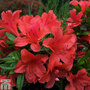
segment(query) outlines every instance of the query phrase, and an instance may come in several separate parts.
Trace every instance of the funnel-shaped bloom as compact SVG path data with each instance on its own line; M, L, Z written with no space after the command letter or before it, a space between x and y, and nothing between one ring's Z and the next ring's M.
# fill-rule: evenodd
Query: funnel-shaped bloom
M39 81L40 83L44 83L47 82L46 87L47 88L52 88L54 84L57 79L59 80L58 77L62 78L67 76L72 67L71 68L71 64L67 63L69 64L62 64L60 61L59 57L54 54L50 56L48 66L47 65L48 68L48 72L47 70L46 74L43 75Z
M76 43L76 36L73 34L64 34L63 36L63 32L60 30L61 31L56 31L54 34L54 38L48 38L43 41L43 45L48 48L50 48L53 52L55 54L60 57L60 59L65 63L69 63L67 62L73 63L74 55L75 57Z
M40 16L37 15L36 17L31 16L25 16L22 18L21 19L19 22L19 28L21 32L23 35L23 37L17 37L15 40L15 46L22 47L28 44L31 44L31 49L35 52L36 52L40 51L40 47L41 48L39 44L39 43L44 36L49 33L51 33L45 29L41 29L40 26L40 19L41 21ZM24 18L26 17L26 19Z
M34 55L25 49L24 48L21 52L21 60L19 60L16 66L14 71L17 73L25 73L26 80L31 83L36 83L38 79L42 76L42 74L46 72L46 69L44 65L42 64L45 64L48 58L48 56L47 55L43 55L37 54L39 55Z
M1 21L0 19L0 27L4 28L7 32L11 33L17 36L19 36L18 30L17 27L18 22L19 18L19 17L21 10L18 10L13 13L9 10L8 11L7 10L5 14L4 10L1 15L2 19Z
M89 88L90 88L90 77L88 76L86 70L84 69L82 69L78 71L76 75L73 75L71 72L70 74L67 78L67 79L70 83L70 84L66 86L65 90L84 90L85 87ZM86 88L85 90L87 90ZM90 89L88 89L88 90L89 90ZM88 87L88 86L89 86L89 87Z
M36 52L40 51L40 47L41 48L39 44L39 43L43 37L47 34L48 34L52 31L54 31L58 28L60 28L60 23L57 19L54 13L52 12L54 11L49 11L47 15L47 13L43 13L41 17L37 15L38 16L33 17L32 15L30 16L27 15L22 17L21 18L19 21L19 28L23 36L24 37L17 37L15 40L15 46L21 47L27 45L27 44L31 44L31 49L35 52Z
M70 13L71 17L67 19L69 21L68 24L69 27L73 28L81 24L82 19L81 18L83 14L84 13L80 12L76 15L76 9L74 9L70 11Z
M81 10L84 14L86 11L86 7L87 9L90 5L90 0L80 0L78 3L78 0L73 0L69 3L75 6L78 5L80 5L81 9Z

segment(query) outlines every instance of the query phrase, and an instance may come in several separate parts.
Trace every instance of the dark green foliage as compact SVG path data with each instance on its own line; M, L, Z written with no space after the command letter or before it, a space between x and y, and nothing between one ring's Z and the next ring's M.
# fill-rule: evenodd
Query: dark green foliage
M12 52L11 52L8 56L4 58L0 58L0 68L1 68L6 71L9 71L10 69L10 74L15 72L12 72L14 69L18 61L19 59L20 61L20 52L18 51L14 51ZM1 72L0 71L0 73L1 73Z
M69 0L65 1L67 0L48 0L46 4L46 12L50 11L48 10L53 10L56 15L58 19L67 19L69 16L69 9L70 11L69 6Z
M70 14L69 9L70 11L69 2L71 0L42 0L41 3L43 3L45 5L46 9L45 13L46 11L48 13L49 10L53 10L54 14L56 15L58 19L62 19L63 20L68 18ZM41 4L38 11L38 15L42 15L43 11L44 13L43 9L42 4Z
M43 11L43 7L42 4L40 4L38 12L38 15L42 15Z

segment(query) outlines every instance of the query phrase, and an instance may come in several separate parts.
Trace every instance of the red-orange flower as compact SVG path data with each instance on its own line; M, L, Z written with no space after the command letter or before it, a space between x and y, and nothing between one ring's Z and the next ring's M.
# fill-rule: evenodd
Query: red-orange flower
M31 44L31 49L35 52L36 52L40 51L40 47L41 48L39 44L39 43L43 37L47 34L49 34L52 30L52 32L56 30L56 29L60 27L60 23L56 18L56 17L53 12L54 11L49 11L48 15L47 13L43 13L41 17L37 15L38 16L33 17L32 15L30 16L27 15L22 17L19 21L19 28L23 36L24 37L17 37L15 40L15 46L21 47L27 45L27 44Z
M84 14L86 11L86 7L87 9L90 5L90 0L81 0L78 2L77 0L73 0L69 3L75 6L78 5L80 5L81 9L81 10Z
M81 39L85 41L88 41L90 45L90 34L89 32L88 36L82 36Z
M28 33L30 31L30 27L31 27L31 20L33 19L33 15L30 16L26 15L21 17L21 18L19 19L19 21L18 21L18 26L22 34L22 35L26 35L26 33ZM35 18L37 20L37 18ZM39 18L38 19L39 19Z
M7 10L5 14L4 10L1 15L2 19L1 21L0 19L0 27L4 28L5 30L6 31L13 34L17 36L19 36L18 30L17 27L19 16L19 15L21 11L22 10L18 10L13 13L9 10L8 11Z
M44 46L50 48L53 52L55 54L60 57L60 59L65 63L69 63L67 62L73 63L73 60L75 56L76 44L76 36L73 34L64 34L63 36L63 32L60 30L61 31L56 31L54 34L54 38L49 38L44 40L43 43Z
M23 16L23 20L22 18L19 22L19 26L20 30L23 35L23 37L17 37L15 40L15 46L21 47L27 45L27 44L31 44L31 49L35 52L36 52L40 51L40 47L41 48L39 44L39 43L44 36L49 33L51 32L47 31L45 30L47 29L44 29L40 28L40 20L41 20L40 16L37 15L36 17L29 16L25 16L26 18L25 20Z
M90 78L87 74L86 70L84 69L82 69L78 71L76 75L73 75L71 72L70 74L67 78L67 79L70 83L70 84L66 86L65 90L84 90L84 88L90 85Z
M25 73L26 80L31 83L36 83L39 78L40 80L40 78L43 74L44 73L46 72L46 69L44 65L42 64L46 63L46 62L48 58L48 56L47 55L43 55L37 54L39 55L34 55L25 49L24 49L22 50L21 51L21 60L19 60L16 66L14 71L16 72L14 73Z
M45 29L48 31L50 31L50 32L57 29L58 27L59 29L61 24L60 21L57 20L57 16L53 13L53 10L51 10L47 13L49 14L45 13L43 13L41 17L41 24L40 28Z
M76 15L76 9L74 9L70 11L70 13L71 17L66 20L70 22L67 23L69 27L73 28L81 24L82 19L81 18L83 14L84 13L80 12Z
M85 1L87 0L83 1L82 0L80 1L79 2L80 7L81 5L81 10L83 13L86 12L86 7L87 9L90 5L90 1Z
M77 4L78 6L78 1L77 0L73 0L69 3L76 6Z
M71 69L72 68L70 63L66 64L62 64L60 61L59 57L54 54L50 56L48 66L47 65L48 71L47 70L46 74L43 75L39 81L40 83L44 83L47 82L46 87L47 88L52 88L55 82L58 78L59 76L61 78L66 77Z

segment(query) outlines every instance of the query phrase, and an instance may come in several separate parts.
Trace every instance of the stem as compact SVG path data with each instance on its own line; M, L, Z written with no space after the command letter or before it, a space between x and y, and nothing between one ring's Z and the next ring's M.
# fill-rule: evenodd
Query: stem
M60 82L60 86L59 90L63 90L63 79L61 79Z
M28 12L30 16L31 14L33 4L33 0L31 0L31 6L30 4L30 0L28 0Z

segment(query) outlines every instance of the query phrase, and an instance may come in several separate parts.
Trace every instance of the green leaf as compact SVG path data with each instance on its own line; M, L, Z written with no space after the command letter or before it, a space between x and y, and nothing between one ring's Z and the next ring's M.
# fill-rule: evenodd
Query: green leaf
M85 47L81 50L86 52L87 49L88 51L88 47Z
M90 58L90 50L87 51L85 56L89 58Z
M86 55L80 58L77 58L77 61L76 66L80 66L78 67L83 66L81 67L86 68L87 71L89 67L90 69L90 61L88 60L90 57L90 51L89 49L86 53Z
M81 33L77 32L76 35L88 35L90 33L88 32L79 32Z
M87 68L90 68L90 61L88 59L87 62Z
M77 32L76 35L81 35L81 34Z
M19 74L17 78L17 86L18 90L22 90L24 79L24 72L23 74Z
M14 70L10 70L9 74L14 74L15 73Z
M85 57L82 57L77 59L78 61L76 65L83 65L84 63L84 61Z
M86 68L87 72L90 72L90 66L87 70Z
M87 17L90 17L90 7L88 8L86 8L86 13Z
M81 11L81 9L80 5L79 5L75 6L75 7L78 13L79 12Z
M14 51L12 52L7 56L10 57L15 60L16 60L16 61L20 59L20 52L18 51Z
M0 55L3 59L3 54L1 50L0 51Z
M14 63L18 61L19 59L20 61L20 52L18 51L13 51L15 52L11 52L6 58L2 58L0 59L1 61L5 61L5 63Z
M4 63L15 63L17 61L13 60L8 60Z
M8 58L1 58L0 60L6 61L11 60L13 59L10 57L6 57Z
M3 64L0 64L0 67L3 69L10 70L14 69L16 65L12 66L9 65L11 64L5 64L7 63Z
M90 12L90 7L88 8L86 8L86 12Z
M85 32L81 33L81 35L88 35L90 33L88 32Z
M10 40L14 42L15 36L13 34L6 32L6 34L9 40Z
M12 41L6 40L5 42L8 44L14 44L14 42Z

